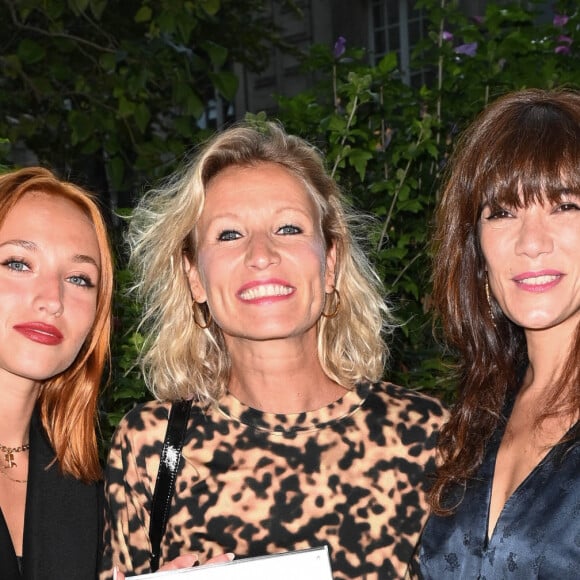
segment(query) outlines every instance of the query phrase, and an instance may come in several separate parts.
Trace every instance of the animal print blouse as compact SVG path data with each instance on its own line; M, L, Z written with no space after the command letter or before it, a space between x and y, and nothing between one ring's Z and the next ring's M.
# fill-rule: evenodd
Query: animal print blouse
M223 552L232 552L240 558L328 544L335 580L403 578L426 518L425 494L429 473L434 469L436 434L447 414L435 399L388 383L364 383L329 406L310 412L289 415L269 414L247 407L228 393L217 408L192 414L183 450L183 458L167 530L161 548L161 565L183 553L199 553L201 561ZM148 538L149 512L168 417L169 403L151 402L135 407L122 421L115 435L107 472L107 521L102 580L111 578L114 564L130 575L148 572L150 546Z

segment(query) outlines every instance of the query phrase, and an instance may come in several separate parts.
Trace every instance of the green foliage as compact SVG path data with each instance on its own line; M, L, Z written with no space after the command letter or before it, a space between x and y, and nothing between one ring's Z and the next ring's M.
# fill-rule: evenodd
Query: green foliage
M539 24L540 2L528 3L526 12L516 4L489 4L481 19L468 19L451 4L432 0L424 0L417 4L426 12L429 23L428 37L417 48L413 56L412 69L425 71L430 81L418 87L408 87L401 82L395 54L389 54L374 66L368 66L368 55L359 49L350 49L337 60L328 47L315 47L303 64L305 71L318 71L321 79L317 86L293 98L279 97L280 117L290 132L295 132L318 144L326 154L327 162L352 205L376 217L376 227L367 234L371 254L379 270L401 325L394 339L389 377L397 382L426 390L448 400L452 400L454 386L449 377L450 358L434 335L430 293L429 236L441 173L458 132L493 98L508 91L531 86L547 88L564 85L573 86L580 70L576 42L579 15L570 2L559 2L555 8L556 13L572 15L565 25L554 25L551 21ZM561 44L571 50L555 50ZM562 39L563 35L573 39L571 43Z
M0 117L0 134L16 143L25 142L44 165L86 173L86 166L99 166L107 181L99 186L113 192L131 193L143 182L163 176L191 145L205 136L200 122L210 101L225 111L237 92L238 80L232 72L233 63L242 63L251 70L259 70L266 65L271 46L280 43L278 32L268 20L268 4L260 0L129 0L121 2L113 0L5 0L0 3L0 31L3 39L0 60L3 73L0 95L0 110L10 112Z

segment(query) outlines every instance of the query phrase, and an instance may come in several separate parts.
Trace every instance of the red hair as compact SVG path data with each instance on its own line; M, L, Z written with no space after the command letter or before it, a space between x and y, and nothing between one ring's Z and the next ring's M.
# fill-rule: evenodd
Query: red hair
M97 238L100 256L100 273L98 287L95 320L82 348L69 368L58 375L44 381L41 386L38 403L42 423L55 453L62 472L85 482L95 481L101 478L101 472L95 428L98 398L104 366L108 358L111 323L111 306L113 290L113 265L106 225L96 201L89 192L71 183L60 180L47 169L33 167L15 171L0 176L0 225L17 202L25 195L32 192L65 198L76 204L87 216L93 224Z

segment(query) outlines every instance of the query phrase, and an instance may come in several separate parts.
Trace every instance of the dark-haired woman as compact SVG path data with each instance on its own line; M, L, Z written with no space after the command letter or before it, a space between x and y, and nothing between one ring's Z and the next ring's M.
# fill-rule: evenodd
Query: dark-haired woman
M423 577L433 579L568 579L580 577L580 452L579 437L580 379L580 95L572 91L525 90L506 95L490 105L467 130L456 147L439 207L434 268L434 295L448 341L459 354L460 397L438 441L442 462L431 496L432 514L423 535L420 558Z

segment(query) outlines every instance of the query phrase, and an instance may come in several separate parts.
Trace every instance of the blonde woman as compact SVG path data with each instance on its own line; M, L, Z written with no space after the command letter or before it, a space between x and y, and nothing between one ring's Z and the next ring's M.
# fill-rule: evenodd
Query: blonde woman
M113 565L130 574L149 572L151 545L148 538L151 502L171 401L193 399L168 525L161 547L162 563L185 553L195 553L201 561L229 551L239 558L328 545L336 580L402 578L425 520L427 474L434 466L435 434L445 416L438 401L381 381L387 351L382 336L388 316L376 274L351 234L338 187L325 170L321 156L312 146L271 123L262 127L237 126L217 135L165 188L150 193L137 208L131 226L132 256L145 309L143 325L147 338L143 359L144 374L156 400L132 410L118 427L109 461L107 480L107 542L103 578L109 577Z

